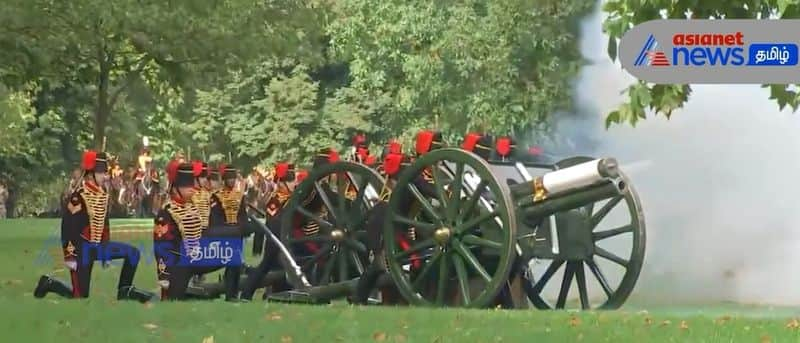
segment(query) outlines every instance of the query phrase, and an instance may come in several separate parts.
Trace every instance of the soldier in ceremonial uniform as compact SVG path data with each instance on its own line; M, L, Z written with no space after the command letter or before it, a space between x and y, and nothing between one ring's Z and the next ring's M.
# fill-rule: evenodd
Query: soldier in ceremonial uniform
M218 270L222 266L188 266L177 262L190 252L201 247L201 237L236 237L241 238L241 231L239 227L225 227L203 226L203 220L199 210L193 201L197 187L197 177L201 175L202 164L181 163L173 160L169 165L167 171L170 182L169 202L162 208L156 218L154 230L154 242L159 284L162 289L162 299L183 300L188 298L186 291L189 282L193 276L204 274ZM235 302L238 291L235 284L233 288L226 287L226 300Z
M267 203L267 227L279 238L281 234L280 230L281 220L280 211L287 202L296 184L296 178L294 164L282 162L276 165L274 175L274 181L276 184L276 188ZM266 240L264 235L257 234L254 241L254 253L264 252L264 256L258 266L250 269L240 297L244 300L251 300L256 289L259 288L262 276L277 265L278 261L277 247L270 240Z
M227 165L223 165L220 169L222 183L222 187L211 196L210 201L211 206L210 211L210 223L212 226L219 225L241 225L247 222L246 204L244 201L244 194L236 188L238 173L237 169Z
M48 276L42 276L34 292L35 297L42 298L50 291L69 298L87 298L89 294L92 269L95 261L101 261L105 265L109 260L123 259L124 263L118 285L118 299L130 299L145 302L152 298L153 294L136 288L132 285L140 255L139 250L128 244L110 241L108 212L109 208L109 193L103 186L108 176L108 164L106 152L87 151L84 155L82 163L83 173L83 180L80 186L68 197L61 224L61 238L65 261L70 272L72 287Z
M223 165L218 169L221 175L222 187L211 195L210 204L210 214L209 223L211 227L215 228L223 226L239 228L238 234L240 237L250 232L248 225L249 219L246 210L246 204L244 200L244 194L236 186L238 175L238 170L231 166ZM239 278L242 272L242 266L232 266L225 269L224 278L226 290L230 292L226 297L238 297Z

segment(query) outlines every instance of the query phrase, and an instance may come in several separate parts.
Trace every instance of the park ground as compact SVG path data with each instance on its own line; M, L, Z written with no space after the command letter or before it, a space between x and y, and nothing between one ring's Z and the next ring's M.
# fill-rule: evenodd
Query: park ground
M738 342L800 342L800 308L782 308L726 304L684 305L647 307L644 302L634 299L618 311L582 312L522 310L471 310L350 306L343 302L323 306L278 304L261 302L234 304L221 301L143 304L116 301L114 288L120 267L111 265L106 271L96 266L90 300L67 300L51 294L44 299L35 299L31 293L40 274L48 273L65 280L67 275L59 261L58 220L0 220L0 329L6 342L42 341L47 342L378 342ZM148 222L140 220L117 220L112 222L112 238L130 241L135 245L146 244L150 236ZM136 277L136 285L155 291L155 265L144 255Z

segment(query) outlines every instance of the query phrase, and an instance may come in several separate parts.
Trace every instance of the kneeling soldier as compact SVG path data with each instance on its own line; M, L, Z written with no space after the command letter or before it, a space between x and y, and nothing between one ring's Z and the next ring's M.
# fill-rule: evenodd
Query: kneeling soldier
M110 241L108 210L109 206L109 195L104 186L108 173L108 164L105 152L87 151L82 157L83 179L81 184L69 197L62 215L61 234L62 245L66 264L70 272L72 287L48 276L41 277L34 292L35 297L42 298L50 291L69 298L87 298L89 294L91 277L94 262L100 260L105 266L110 260L123 259L124 263L118 285L118 299L129 299L148 302L154 295L148 292L135 288L132 284L140 256L139 250L128 244Z
M221 189L211 195L210 202L210 212L209 223L211 230L218 231L218 235L241 239L245 234L250 232L248 225L248 217L245 207L244 194L235 188L238 175L238 170L230 166L223 165L220 169L222 184ZM242 266L237 265L225 268L224 278L227 300L233 300L238 297L239 289L239 279L242 272ZM228 230L224 233L220 230Z
M194 257L193 253L203 249L201 238L210 237L229 237L239 235L239 228L226 228L204 227L200 212L191 200L197 190L195 178L199 176L202 168L197 168L193 164L174 161L168 166L167 171L170 182L170 200L160 211L156 219L154 231L154 247L158 268L158 278L162 291L162 299L183 300L188 298L186 291L191 278L196 275L204 274L218 270L222 266L214 265L193 265L185 260ZM236 290L226 293L226 300L232 300ZM238 261L239 254L233 260Z

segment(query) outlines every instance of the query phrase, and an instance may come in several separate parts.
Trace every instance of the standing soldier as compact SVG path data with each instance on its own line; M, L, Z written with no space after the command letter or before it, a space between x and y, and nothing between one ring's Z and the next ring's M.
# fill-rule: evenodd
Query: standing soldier
M72 287L46 275L41 277L34 292L35 297L42 298L50 291L69 298L85 298L89 296L91 274L94 262L99 260L105 265L109 260L123 259L124 263L118 285L118 299L132 299L147 303L154 295L136 288L132 284L140 255L139 249L124 243L110 241L108 210L109 210L109 194L102 186L108 176L107 154L103 152L88 151L84 154L82 163L83 173L83 182L69 197L62 217L61 234L62 246L66 264L70 271Z

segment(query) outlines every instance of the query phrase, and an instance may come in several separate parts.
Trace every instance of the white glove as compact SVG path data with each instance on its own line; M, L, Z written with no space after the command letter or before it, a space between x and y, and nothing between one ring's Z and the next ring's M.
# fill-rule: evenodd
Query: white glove
M65 261L65 266L69 269L73 271L77 270L77 261L73 260L69 260Z

